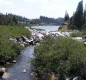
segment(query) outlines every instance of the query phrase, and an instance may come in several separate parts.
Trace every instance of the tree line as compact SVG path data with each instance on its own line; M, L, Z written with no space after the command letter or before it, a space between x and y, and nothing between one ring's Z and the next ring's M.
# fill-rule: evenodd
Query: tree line
M37 19L30 19L20 16L8 13L7 15L7 13L5 14L0 13L0 25L12 25L10 26L14 25L18 25L22 24L27 26L34 25L44 25L48 24L57 25L64 23L64 18L60 18L54 19L56 18L50 18L45 16L41 16Z
M44 16L40 16L40 18L38 19L34 19L30 20L30 24L37 24L42 25L51 24L58 25L64 23L64 18L60 18L54 19L56 18L51 18Z
M0 25L12 25L10 26L16 25L29 21L29 19L27 19L27 18L16 15L12 14L6 14L8 13L4 14L0 13Z

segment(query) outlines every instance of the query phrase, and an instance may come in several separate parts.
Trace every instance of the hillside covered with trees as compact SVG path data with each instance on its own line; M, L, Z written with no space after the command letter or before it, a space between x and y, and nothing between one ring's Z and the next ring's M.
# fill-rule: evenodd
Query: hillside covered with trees
M5 14L0 13L0 25L21 25L26 26L39 25L59 25L63 23L64 22L64 18L60 18L62 17L56 19L43 16L39 16L41 17L38 19L30 19L20 16L8 13L7 15L7 13Z
M51 18L44 16L40 16L40 18L38 19L32 19L30 22L30 24L39 25L59 25L63 23L64 23L64 18L58 17L60 18L54 19L56 18Z
M12 14L8 14L10 13L6 14L8 13L4 14L0 13L0 25L12 25L10 26L17 25L24 25L25 23L25 26L28 21L29 23L29 19L28 19L24 17Z

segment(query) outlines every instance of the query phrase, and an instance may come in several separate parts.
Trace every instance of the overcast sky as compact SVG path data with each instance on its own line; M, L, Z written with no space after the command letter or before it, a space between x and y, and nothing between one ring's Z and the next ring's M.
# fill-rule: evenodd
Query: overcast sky
M81 0L0 0L0 12L3 13L11 13L23 16L24 17L26 17L30 19L35 18L39 18L40 15L54 18L60 17L64 17L65 13L66 9L67 10L70 16L71 16L76 9L77 6L79 1ZM82 0L84 1L85 4L86 2L86 0Z

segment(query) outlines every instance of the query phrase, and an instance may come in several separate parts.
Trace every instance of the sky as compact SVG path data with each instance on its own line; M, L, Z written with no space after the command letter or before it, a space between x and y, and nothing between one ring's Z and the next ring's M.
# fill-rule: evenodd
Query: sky
M0 12L5 14L6 13L10 13L18 15L31 19L35 18L39 18L41 16L45 16L53 18L64 17L66 9L70 17L73 15L73 11L74 13L76 9L79 1L82 1L80 0L0 0ZM85 6L86 0L83 0Z

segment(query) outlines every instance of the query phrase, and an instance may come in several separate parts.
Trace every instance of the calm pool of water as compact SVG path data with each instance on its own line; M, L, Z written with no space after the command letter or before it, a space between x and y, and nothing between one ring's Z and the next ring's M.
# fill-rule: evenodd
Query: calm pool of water
M34 26L30 28L41 29L48 31L54 31L58 30L59 26Z

